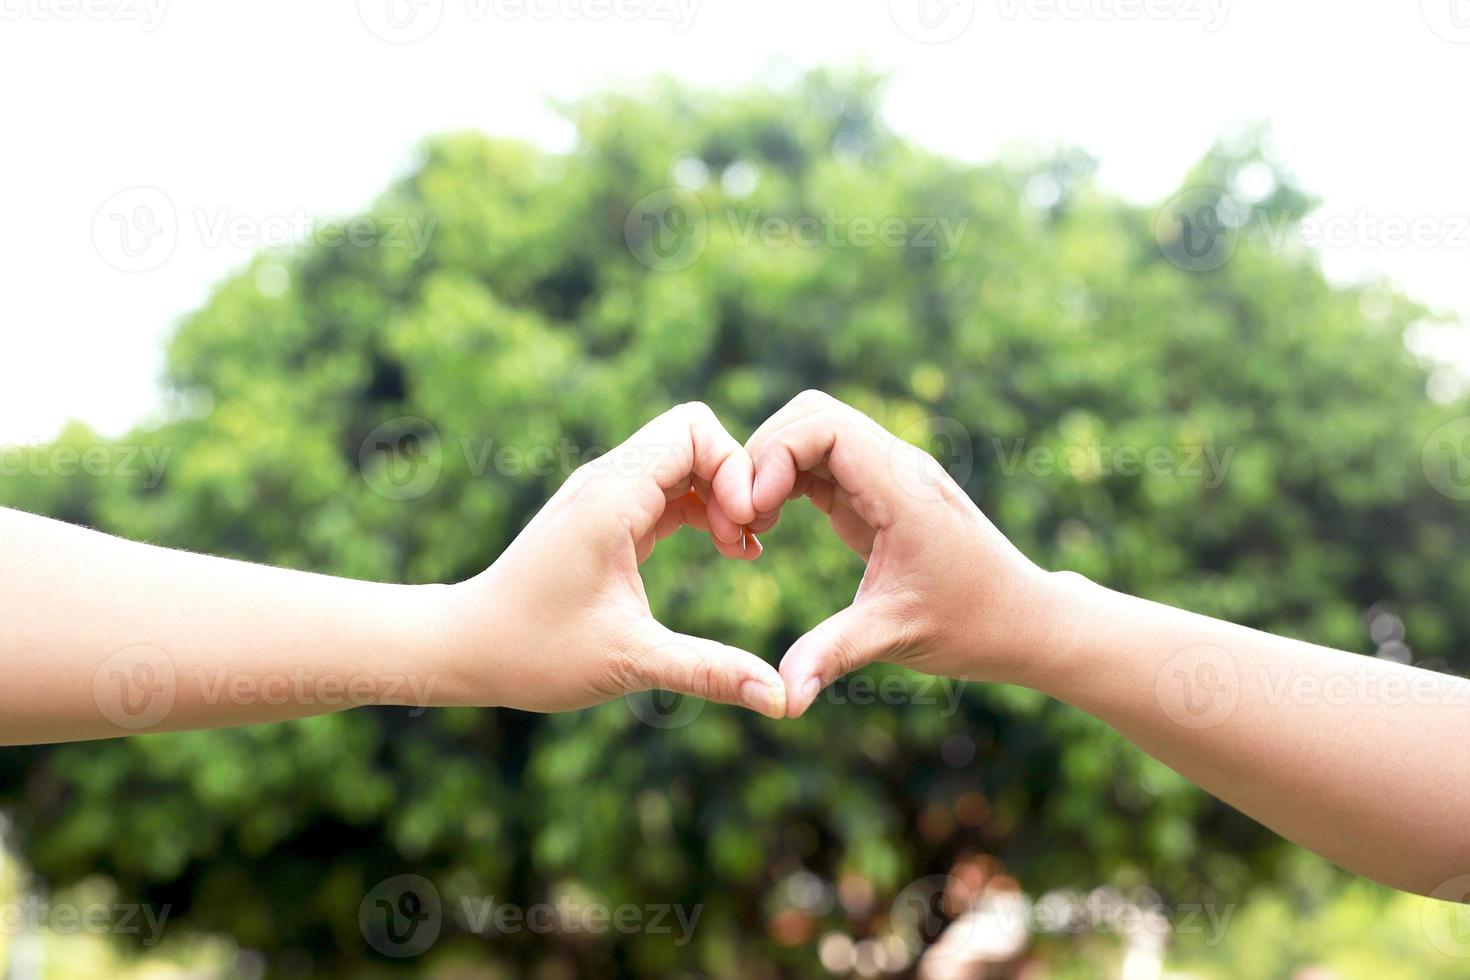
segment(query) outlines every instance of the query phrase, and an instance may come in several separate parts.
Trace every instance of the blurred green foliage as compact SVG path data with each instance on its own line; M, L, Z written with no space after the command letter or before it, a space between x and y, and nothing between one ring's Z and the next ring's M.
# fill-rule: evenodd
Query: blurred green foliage
M1155 241L1155 215L1099 191L1088 159L1072 152L979 167L942 158L899 139L883 122L877 79L819 72L793 85L711 95L664 83L571 106L578 142L566 155L470 133L439 138L368 213L380 233L367 243L324 239L258 257L181 324L167 352L171 420L121 441L169 452L163 481L51 474L0 481L0 502L170 546L362 578L419 582L461 580L490 563L567 474L494 453L611 446L675 401L705 399L741 438L801 388L823 387L915 441L935 444L995 522L1038 562L1211 615L1369 653L1364 613L1389 603L1418 657L1450 663L1469 646L1467 522L1427 481L1420 454L1435 423L1456 413L1425 399L1427 367L1405 350L1404 332L1427 314L1385 286L1331 286L1312 257L1271 247L1252 220L1222 267L1191 273ZM546 718L499 710L361 710L289 724L0 753L0 800L13 808L27 861L56 884L105 873L127 897L174 906L174 921L265 951L277 972L361 973L472 959L518 976L820 976L813 938L828 929L877 935L899 890L968 853L992 855L1029 890L1105 882L1156 887L1169 901L1233 901L1289 873L1288 847L1078 712L1021 689L970 686L953 714L918 676L876 666L870 675L899 677L900 703L858 704L845 686L798 722L776 723L712 704L682 727L647 725L625 704ZM673 627L726 639L771 657L850 597L862 569L810 512L796 510L770 536L761 562L728 564L694 534L663 544L644 571L654 611ZM377 881L407 871L431 877L446 900L477 894L526 905L575 890L607 902L703 904L694 942L679 948L662 935L476 937L452 921L431 954L399 964L376 954L358 931L358 903ZM1175 465L1157 473L1026 461L1091 447L1169 450ZM1271 164L1247 138L1219 146L1185 182L1230 190L1244 168ZM412 463L379 446L406 446L441 467L427 492L400 501L384 468ZM1252 219L1299 217L1311 202L1277 169L1272 195L1249 205ZM844 904L793 899L790 876L806 870L843 885ZM748 230L806 217L848 236L780 239ZM938 218L962 229L952 255L911 238ZM859 243L858 219L902 222L903 243ZM100 440L74 427L58 441L84 450ZM431 229L423 255L406 246L410 229ZM1229 461L1217 480L1196 446ZM672 258L643 235L675 235Z

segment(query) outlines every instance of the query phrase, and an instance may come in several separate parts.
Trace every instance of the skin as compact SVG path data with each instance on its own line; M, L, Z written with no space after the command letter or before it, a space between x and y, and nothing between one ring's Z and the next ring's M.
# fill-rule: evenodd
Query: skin
M747 706L771 717L798 716L840 675L880 659L941 676L1026 685L1091 713L1194 782L1288 838L1357 873L1406 890L1433 894L1470 872L1470 781L1457 777L1470 760L1466 681L1265 634L1107 590L1074 574L1043 572L1009 543L932 458L822 392L805 392L770 418L742 448L702 404L682 405L651 422L610 455L577 471L497 561L479 576L454 586L399 586L349 581L152 548L12 511L0 510L0 589L8 603L1 620L0 744L49 742L273 721L370 703L505 706L541 711L572 710L655 687ZM751 653L666 629L653 619L637 568L660 539L686 525L708 532L723 556L751 560L787 501L806 496L828 515L835 534L867 563L857 598L793 644L777 671Z
M857 598L797 641L780 662L791 717L804 713L825 684L878 659L949 677L1023 684L1087 711L1187 778L1295 842L1356 873L1405 890L1461 900L1455 879L1470 872L1470 780L1460 777L1470 761L1470 684L1460 678L1290 640L1110 591L1073 573L1047 573L1020 555L929 455L896 439L865 415L819 392L804 392L773 416L746 444L755 466L755 531L771 528L786 500L806 495L828 515L834 532L867 563Z
M489 569L456 586L384 585L291 571L153 547L0 508L0 593L7 597L0 623L0 658L8 675L0 690L0 744L44 743L277 721L368 704L507 706L536 711L574 710L654 687L740 704L776 718L785 713L784 687L772 666L749 652L669 630L653 620L638 569L658 541L686 525L708 532L726 557L751 560L761 552L759 542L740 527L752 519L750 457L704 405L683 405L655 419L609 455L578 470Z

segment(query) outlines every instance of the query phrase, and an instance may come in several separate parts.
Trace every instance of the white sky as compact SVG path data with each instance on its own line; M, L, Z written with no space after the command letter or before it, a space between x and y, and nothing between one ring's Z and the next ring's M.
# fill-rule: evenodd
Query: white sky
M407 167L417 141L430 132L469 127L565 147L569 134L545 103L662 71L699 84L735 84L771 76L772 66L847 65L859 58L894 73L887 115L900 130L937 150L978 161L1013 143L1079 145L1101 158L1104 184L1138 202L1162 201L1220 132L1247 121L1270 120L1281 155L1308 189L1322 195L1346 240L1324 250L1329 270L1343 278L1384 272L1417 296L1470 320L1470 115L1470 0L848 0L254 0L0 0L0 441L43 441L74 416L113 436L157 412L162 343L178 318L201 303L212 284L255 251L249 240L216 241L211 230L222 216L271 235L299 218L353 214ZM124 272L108 199L137 184L160 188L179 217L171 253L144 255L147 271ZM1421 244L1386 245L1381 240L1392 222L1421 222ZM433 29L415 43L386 43L372 31L394 35L389 12L409 35Z

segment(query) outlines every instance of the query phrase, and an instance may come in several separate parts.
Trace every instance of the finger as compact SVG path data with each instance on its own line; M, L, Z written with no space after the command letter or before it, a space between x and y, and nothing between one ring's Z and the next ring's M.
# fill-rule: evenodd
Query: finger
M822 497L830 498L831 482L813 474L799 473L792 489L788 492L786 500L794 500L804 496L811 497L822 508ZM779 522L781 508L765 512L757 511L755 519L748 527L754 532L763 533L774 527ZM826 491L815 484L827 483Z
M825 473L844 492L851 509L877 530L889 524L900 494L891 463L897 440L866 416L826 395L814 396L819 409L792 414L791 421L770 430L748 445L756 471L751 500L758 514L764 515L775 510L792 493L802 473L816 473L825 467Z
M711 538L717 550L725 557L740 560L754 560L763 550L758 540L745 529L731 522L715 500L705 501L696 490L690 489L680 498L672 502L670 508L660 520L658 538L662 539L685 525L709 532L720 521L728 522L734 531L733 540L725 540L719 535L711 533Z
M624 529L638 542L654 530L672 498L677 499L692 482L708 486L720 509L709 529L716 540L739 546L742 536L741 527L755 517L749 499L754 470L745 449L721 426L708 407L696 402L675 407L646 424L625 442L600 459L587 464L588 476L578 478L583 492L598 494L608 513L614 513Z
M798 481L798 487L828 519L830 526L847 547L867 561L874 545L876 536L875 529L859 516L853 508L850 495L840 487L829 481L803 473Z
M707 518L707 525L711 536L720 552L728 557L744 557L744 530L742 526L729 517L720 501L720 497L712 495L703 503Z
M710 508L690 489L668 502L652 530L640 538L635 549L639 565L653 556L654 546L683 527L692 527L696 530L710 530ZM749 561L759 558L763 549L753 533L743 532L732 545L711 535L709 540L714 542L714 548L727 558Z
M760 441L770 433L799 418L819 411L831 396L816 389L806 389L789 399L783 406L761 423L746 442L747 448Z
M743 446L726 430L709 407L702 402L690 402L676 407L653 421L629 442L637 442L646 434L645 440L677 447L665 465L653 475L667 489L689 476L712 489L709 500L717 502L730 521L719 528L712 528L723 541L738 541L738 526L748 524L755 516L750 503L750 490L753 479L753 465Z
M707 512L702 500L690 489L683 494L669 500L651 532L638 539L635 551L637 560L640 565L652 555L657 542L675 533L683 527L690 527L700 530L708 530Z
M821 409L827 396L815 390L810 389L802 392L792 398L762 423L746 442L746 448L754 464L754 450L766 442L770 434L803 417L813 414ZM758 531L768 530L778 522L781 508L779 504L767 510L757 508L756 517L751 526ZM799 490L793 490L787 495L788 500L800 496Z
M779 672L786 686L787 716L794 718L804 713L824 688L845 674L878 660L884 659L900 646L901 638L892 616L886 614L879 602L860 600L836 613L797 640L782 659Z
M675 632L654 621L641 631L642 668L638 673L645 686L690 695L708 700L740 705L772 718L786 717L786 687L781 677L771 665L748 651L703 638Z

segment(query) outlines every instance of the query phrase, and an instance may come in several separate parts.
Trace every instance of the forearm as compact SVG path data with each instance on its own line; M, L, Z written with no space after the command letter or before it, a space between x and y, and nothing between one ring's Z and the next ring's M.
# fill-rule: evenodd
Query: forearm
M1287 837L1350 870L1400 888L1426 893L1454 875L1470 872L1470 832L1464 828L1470 796L1470 681L1282 638L1106 590L1075 576L1056 576L1057 599L1075 612L1068 648L1042 660L1046 667L1034 686L1104 720L1132 742L1215 795Z
M26 514L0 509L0 587L6 608L0 620L0 744L66 741L137 733L228 726L300 717L371 703L423 704L431 697L437 679L424 654L434 641L432 587L385 585L291 571L151 547Z

